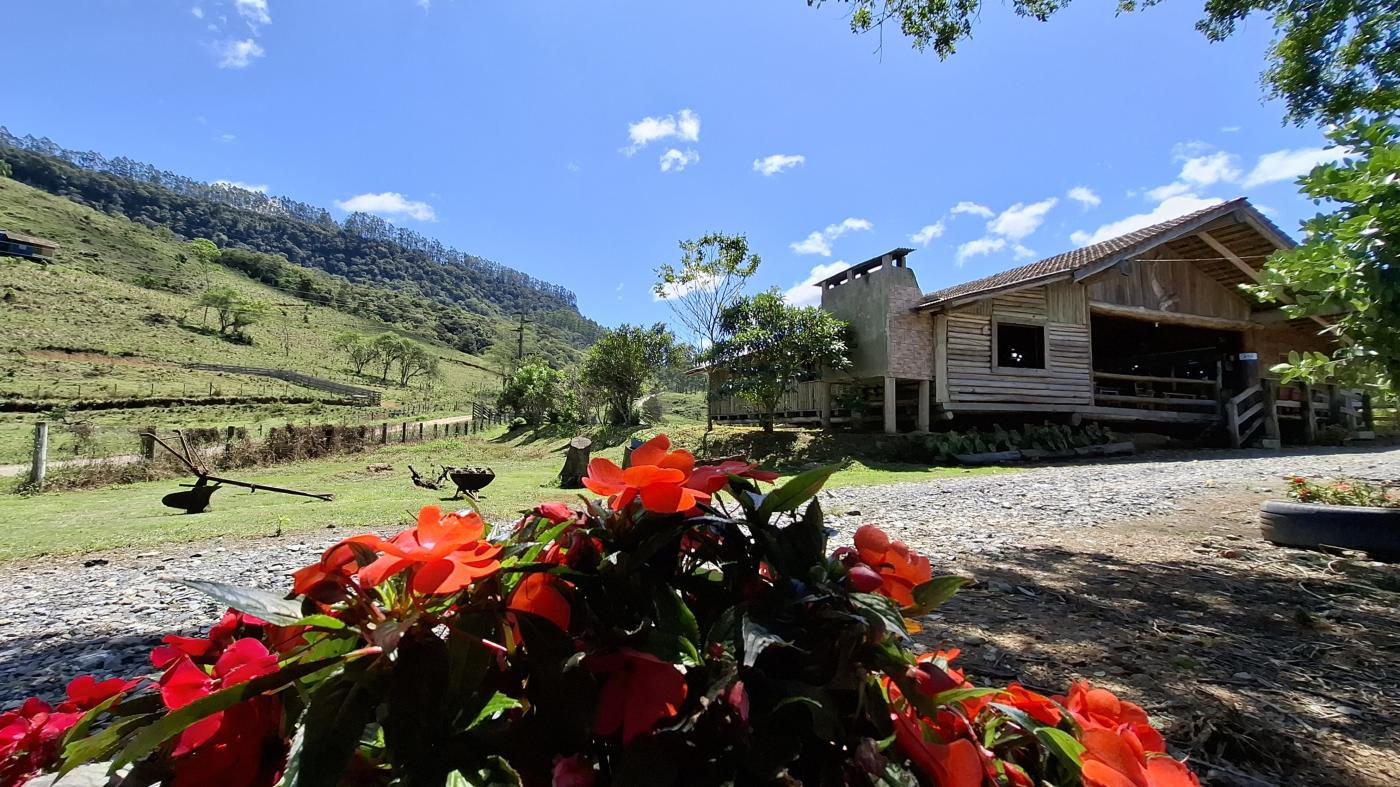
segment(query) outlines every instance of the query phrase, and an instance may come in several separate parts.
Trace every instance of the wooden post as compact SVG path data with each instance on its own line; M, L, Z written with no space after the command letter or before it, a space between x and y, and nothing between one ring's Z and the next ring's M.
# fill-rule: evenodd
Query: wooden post
M1264 419L1263 424L1264 436L1260 447L1277 450L1281 448L1280 430L1277 403L1276 382L1266 378L1261 380L1263 400L1264 406L1261 415Z
M154 460L155 439L152 434L143 432L139 435L140 441L140 453L142 461L146 462L150 462Z
M884 377L883 413L884 431L889 434L897 434L897 419L896 404L897 380L893 377Z
M819 381L817 389L817 400L821 429L831 429L831 383L824 381ZM714 419L711 416L711 427Z
M1333 424L1346 426L1349 431L1355 431L1355 424L1351 423L1349 417L1343 413L1345 403L1341 387L1334 383L1329 383L1327 387L1329 412L1329 420Z
M1239 415L1240 407L1227 400L1225 400L1224 405L1227 433L1230 439L1231 448L1239 449L1242 445L1240 430Z
M48 422L40 421L35 424L34 444L30 478L31 485L34 491L42 491L46 475L48 440Z
M382 423L380 430L380 444L387 444L387 423Z
M587 475L587 468L591 453L591 441L588 437L578 436L569 441L564 465L559 475L559 487L569 489L582 488L582 478Z
M406 442L407 438L408 425L405 421L401 426L400 442L402 443Z
M1316 443L1317 431L1317 422L1312 397L1312 387L1307 381L1300 381L1298 387L1301 393L1302 403L1302 438L1305 444L1311 445Z
M421 422L419 422L418 427L418 432L417 437L418 441L422 441L424 436L424 424Z
M931 382L927 379L920 379L918 388L919 392L916 429L919 433L929 432L931 415Z

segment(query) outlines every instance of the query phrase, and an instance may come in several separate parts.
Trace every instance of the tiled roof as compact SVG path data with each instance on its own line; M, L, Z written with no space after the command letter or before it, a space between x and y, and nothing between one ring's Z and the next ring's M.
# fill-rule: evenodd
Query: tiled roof
M1163 240L1162 236L1198 222L1204 224L1241 207L1248 209L1255 218L1262 221L1283 237L1281 232L1250 206L1245 198L1241 197L1100 242L982 278L925 294L920 304L921 308L942 302L999 290L1008 287L1068 273L1113 257L1124 257L1147 249Z

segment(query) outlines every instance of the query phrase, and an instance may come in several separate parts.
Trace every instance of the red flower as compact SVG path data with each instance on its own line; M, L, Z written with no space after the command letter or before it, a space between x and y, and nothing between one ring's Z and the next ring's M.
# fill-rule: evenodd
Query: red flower
M81 718L83 710L56 711L48 704L36 698L29 698L19 708L0 713L0 785L19 785L56 763L61 753L60 745L64 736Z
M702 490L688 487L687 483L694 469L694 456L683 450L669 451L669 439L664 435L659 435L636 449L631 454L631 466L624 470L608 459L599 457L590 461L588 475L582 480L586 487L595 493L610 498L612 510L622 510L640 495L644 509L658 513L675 513L689 511L699 502L709 501L709 494Z
M580 755L573 755L569 757L555 756L551 777L551 787L593 787L596 777L594 766Z
M694 469L686 486L709 494L713 494L723 488L728 482L730 476L738 476L771 483L779 477L779 473L757 469L757 465L730 460L716 464L699 466ZM635 451L633 457L635 462Z
M60 705L60 711L86 711L117 695L129 691L141 683L140 679L129 679L113 678L99 682L92 675L84 675L73 679L66 687L67 701Z
M513 612L531 614L548 620L563 631L568 632L571 619L571 607L561 588L569 587L568 583L546 573L531 573L525 575L512 593L506 607ZM518 626L513 626L517 643L523 639Z
M319 561L302 568L294 572L292 592L297 595L307 595L322 584L344 585L349 583L349 579L359 568L354 551L347 543L342 542L334 545L324 553Z
M317 569L306 567L305 581L313 586L319 576L334 577L350 565L340 548L352 544L362 544L384 554L372 563L358 569L359 582L366 587L373 587L404 571L410 571L409 587L417 593L439 595L456 593L476 580L493 574L501 567L497 557L502 548L484 540L485 524L476 512L443 514L438 506L426 506L420 510L417 526L402 532L389 541L372 534L352 536L327 552Z
M165 668L182 656L188 656L198 663L210 664L217 660L227 646L240 634L247 636L261 634L267 624L258 618L229 608L217 624L210 628L207 638L167 635L161 640L164 644L152 650L151 659L153 666L159 669Z
M898 690L891 685L889 689L892 701L891 714L898 749L908 757L915 767L938 787L981 787L984 773L981 755L975 742L963 737L944 744L932 740L932 731L915 714L912 708L901 711L898 706L904 704Z
M1053 726L1058 724L1061 718L1061 713L1056 703L1050 698L1025 688L1018 683L1012 682L1003 693L997 697L996 701L1022 710L1039 723Z
M1145 752L1131 733L1119 734L1110 730L1094 728L1084 730L1080 740L1084 745L1082 779L1084 787L1199 787L1199 781L1184 764L1165 754Z
M176 777L172 787L194 787L198 785L217 785L231 787L260 787L273 785L280 776L287 745L282 733L282 710L280 700L272 696L256 696L205 718L185 729L176 740L172 753ZM180 656L166 671L159 681L161 697L167 708L174 710L207 696L217 689L242 683L276 671L279 659L257 640L245 638L232 642L217 659L210 676L187 655Z
M1165 742L1160 733L1151 726L1147 713L1139 705L1118 699L1112 692L1105 689L1092 687L1085 681L1076 681L1071 687L1067 697L1055 697L1056 701L1065 707L1085 729L1096 729L1116 731L1125 726L1132 732L1145 750L1151 752L1166 752Z
M646 653L624 648L615 653L589 658L588 667L593 671L607 676L600 691L595 725L597 734L609 736L621 731L624 744L649 731L657 722L677 715L689 689L684 676L677 666Z
M540 504L533 511L534 515L544 518L554 524L560 524L564 522L576 519L577 515L565 504L557 502Z
M887 534L874 525L867 524L859 527L854 538L855 549L860 561L880 574L883 584L876 590L902 606L910 606L914 604L912 592L914 587L930 580L932 576L930 564L927 559L908 548L903 542L890 539Z

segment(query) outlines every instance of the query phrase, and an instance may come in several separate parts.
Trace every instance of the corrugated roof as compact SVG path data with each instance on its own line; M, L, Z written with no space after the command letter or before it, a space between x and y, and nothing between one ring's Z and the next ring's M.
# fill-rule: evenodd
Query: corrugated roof
M1240 208L1247 209L1252 217L1286 240L1286 235L1250 205L1245 198L1240 197L1100 242L992 275L925 294L918 308L933 306L942 302L999 291L1006 288L1063 275L1111 259L1120 259L1146 250L1157 244L1172 239L1167 237L1197 225L1203 225Z
M16 242L21 243L49 248L58 249L59 245L55 242L34 236L6 230L0 230L0 236Z

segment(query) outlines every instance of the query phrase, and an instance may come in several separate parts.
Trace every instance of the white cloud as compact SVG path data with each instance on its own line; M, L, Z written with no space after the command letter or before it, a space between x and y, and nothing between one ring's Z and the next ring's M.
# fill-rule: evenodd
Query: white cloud
M1294 180L1307 173L1318 164L1338 161L1346 155L1345 149L1338 147L1330 148L1308 148L1292 150L1280 150L1260 156L1256 164L1243 181L1243 185L1248 188L1270 183Z
M1077 186L1070 189L1067 193L1068 198L1074 201L1078 202L1086 208L1098 207L1102 201L1100 197L1090 188L1085 186Z
M1175 196L1179 196L1188 193L1192 191L1192 187L1188 184L1179 181L1175 181L1168 184L1150 189L1144 192L1144 196L1148 199L1155 202L1160 202Z
M753 163L753 170L766 176L770 176L804 163L806 157L802 155L774 154L761 159L755 159Z
M925 226L917 232L909 236L910 241L925 247L934 239L942 236L945 231L945 223L941 220Z
M432 222L437 220L434 208L426 202L409 200L398 192L384 192L382 193L367 193L354 196L346 200L337 200L333 203L338 209L348 212L362 212L375 214L391 220L406 218L419 221Z
M995 214L992 210L984 205L969 201L960 201L951 209L951 213L955 215L964 214L976 215L985 218L990 218Z
M581 170L580 166L573 162L569 162L566 166L567 170L571 172L577 172Z
M234 0L235 11L253 27L270 24L272 20L269 13L268 0Z
M646 117L639 121L628 124L628 133L631 144L621 150L627 155L632 155L651 142L672 138L676 138L683 141L698 142L700 130L700 117L690 109L683 109L676 115L668 115L664 117Z
M1038 202L1029 204L1017 203L1004 211L987 224L987 229L992 233L1006 237L1012 240L1020 240L1035 232L1044 222L1046 214L1058 203L1058 198L1052 197Z
M420 7L426 11L431 9L431 0L417 0L416 4Z
M848 267L847 263L843 261L837 261L832 263L817 265L811 269L806 279L785 291L783 297L788 304L801 307L820 305L822 290L815 285L819 282L836 274Z
M223 143L233 143L236 139L236 135L231 133L222 133L214 137L214 140Z
M270 188L267 184L251 184L239 181L225 180L216 180L211 183L214 185L221 185L266 194Z
M811 232L803 241L794 242L789 245L793 251L799 254L819 254L823 256L831 256L831 242L851 231L869 231L874 227L867 219L849 217L839 223L828 225L824 230Z
M221 56L219 68L245 68L255 59L262 57L265 53L264 49L254 40L250 38L239 41L228 41L221 46L219 52Z
M976 256L982 256L1000 251L1006 247L1007 241L1002 238L995 238L986 237L961 244L958 248L955 255L955 263L961 267L969 258Z
M1241 131L1243 127L1238 125L1231 126L1225 126L1220 129L1222 133L1237 133Z
M1182 158L1183 165L1178 177L1182 181L1200 186L1207 186L1222 182L1232 182L1237 180L1241 175L1235 155L1220 151L1207 154Z
M1013 247L1014 258L1019 261L1023 261L1035 258L1037 255L1035 251L1021 244L1015 244Z
M198 6L195 6L190 9L190 13L197 19L202 19L204 16L204 12L202 8Z
M683 171L688 165L698 162L700 158L699 152L689 148L683 152L674 148L668 150L661 155L659 162L660 172Z
M1194 194L1183 194L1166 198L1150 212L1133 215L1101 226L1093 232L1077 231L1071 235L1071 241L1079 246L1091 245L1139 229L1165 221L1221 203L1222 199L1201 197Z
M717 274L707 276L699 276L694 281L664 284L662 293L658 294L653 289L653 301L665 301L688 294L692 292L713 290L720 284L721 280ZM622 290L622 285L618 285L618 291Z

